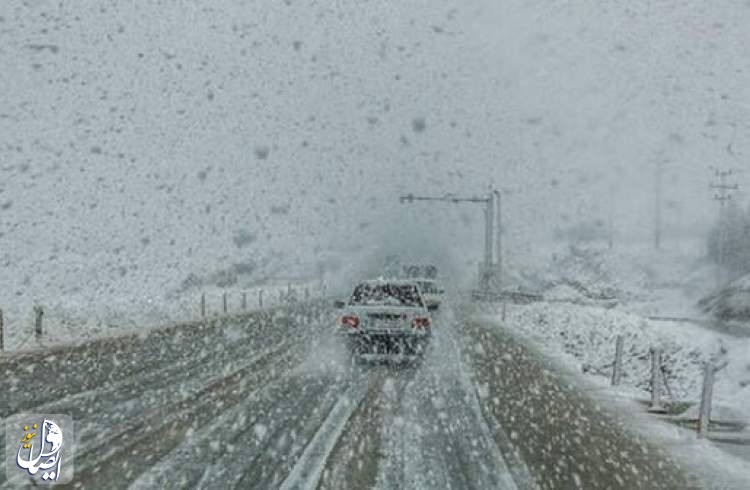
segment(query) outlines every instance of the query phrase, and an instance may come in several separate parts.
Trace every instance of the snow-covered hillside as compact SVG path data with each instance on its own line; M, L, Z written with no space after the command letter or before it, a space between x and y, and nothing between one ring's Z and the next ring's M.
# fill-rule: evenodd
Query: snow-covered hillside
M729 283L701 299L699 305L705 312L721 320L741 322L746 324L750 318L750 276L745 275Z

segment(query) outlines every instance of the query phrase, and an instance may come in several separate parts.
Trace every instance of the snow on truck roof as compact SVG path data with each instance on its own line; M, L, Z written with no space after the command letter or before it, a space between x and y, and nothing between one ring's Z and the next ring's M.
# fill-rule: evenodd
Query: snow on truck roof
M365 280L360 282L359 284L377 285L382 284L405 285L416 285L418 281L417 279L403 279L393 278L395 279L387 278L380 277L378 278Z

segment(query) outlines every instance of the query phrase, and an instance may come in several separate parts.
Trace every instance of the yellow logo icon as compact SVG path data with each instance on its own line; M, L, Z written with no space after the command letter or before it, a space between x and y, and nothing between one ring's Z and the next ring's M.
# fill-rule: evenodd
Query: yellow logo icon
M17 414L6 419L6 474L10 483L31 484L63 484L72 480L73 432L72 418L64 415ZM12 443L13 438L18 442L17 451ZM71 465L66 472L67 463ZM17 433L20 439L15 439Z
M51 469L54 471L49 472L45 471L42 477L43 480L48 480L57 481L59 476L61 457L60 451L63 443L63 436L62 432L57 424L51 421L45 419L43 423L43 430L36 457L34 457L34 444L32 440L37 433L28 432L20 442L24 444L19 448L17 456L17 463L20 468L27 470L29 474L34 475L40 470L47 470ZM26 457L22 457L22 453L24 449L28 449L28 453ZM29 430L28 426L24 426L24 431ZM33 424L33 428L37 429L37 424ZM50 443L49 447L45 447L46 443Z

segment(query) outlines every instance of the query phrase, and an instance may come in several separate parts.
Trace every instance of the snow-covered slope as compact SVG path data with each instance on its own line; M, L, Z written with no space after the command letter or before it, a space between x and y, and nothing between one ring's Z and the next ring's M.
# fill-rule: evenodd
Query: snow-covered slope
M621 306L644 315L694 317L698 314L695 303L715 287L715 269L706 258L702 241L684 239L671 241L657 250L650 244L637 244L619 243L611 250L602 242L576 243L557 243L537 248L537 254L514 258L509 262L507 283L509 287L521 286L544 293L546 299L556 301L611 304L615 301Z
M507 323L512 329L549 349L551 353L574 363L577 370L593 375L610 377L616 336L623 335L625 344L623 362L623 385L645 391L649 389L650 362L649 351L653 346L663 349L671 387L677 400L694 402L700 398L703 364L709 360L719 363L728 362L728 368L719 378L716 393L718 402L734 408L735 416L747 418L742 409L750 399L750 374L748 374L750 341L716 333L688 323L679 324L670 328L631 313L586 306L541 303L530 306L512 307L507 311Z
M750 276L745 275L714 291L700 300L699 305L704 312L713 316L720 320L742 322L746 324L750 319Z

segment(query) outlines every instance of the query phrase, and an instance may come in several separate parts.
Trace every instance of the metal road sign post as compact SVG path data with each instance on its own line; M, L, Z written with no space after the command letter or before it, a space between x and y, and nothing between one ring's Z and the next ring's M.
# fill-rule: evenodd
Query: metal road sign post
M486 197L458 197L450 193L440 196L418 196L411 193L402 195L398 198L401 203L412 203L416 201L484 204L485 231L483 253L483 262L480 267L479 282L480 289L488 292L493 289L499 289L502 283L501 276L502 271L501 220L501 196L499 191L492 189ZM496 245L496 251L493 246L494 241Z

